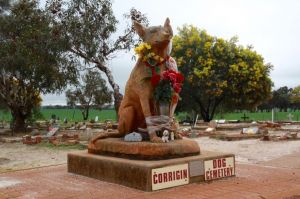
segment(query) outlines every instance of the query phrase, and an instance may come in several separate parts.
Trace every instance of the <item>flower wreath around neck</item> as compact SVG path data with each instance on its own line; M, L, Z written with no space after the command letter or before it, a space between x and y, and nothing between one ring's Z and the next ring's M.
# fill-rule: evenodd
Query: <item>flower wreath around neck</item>
M154 88L154 99L158 102L164 102L168 103L175 99L177 99L181 90L184 79L184 76L180 73L174 70L169 68L167 63L167 69L160 75L160 66L168 62L171 57L169 56L163 58L153 52L150 44L146 43L142 43L135 48L135 52L144 63L149 69L149 76L151 83Z

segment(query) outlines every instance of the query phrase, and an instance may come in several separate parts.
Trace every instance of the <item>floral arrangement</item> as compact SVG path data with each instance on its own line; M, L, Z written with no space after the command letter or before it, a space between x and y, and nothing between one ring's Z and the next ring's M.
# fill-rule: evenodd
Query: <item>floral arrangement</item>
M169 70L169 69L165 71L164 71L161 78L156 82L156 86L154 90L154 99L159 102L168 103L169 103L173 100L175 100L176 101L180 92L182 88L182 84L184 80L184 76L180 73L173 70Z
M169 103L173 100L178 99L178 94L181 90L182 84L184 80L184 76L180 73L173 70L169 69L165 71L160 76L159 66L165 63L169 57L165 59L156 54L151 51L151 45L146 43L142 43L134 49L136 54L138 55L150 70L150 79L151 83L154 88L154 99L158 102L162 102Z
M142 61L146 62L146 60L149 64L154 65L158 63L163 61L164 59L158 55L157 55L151 51L151 45L147 43L142 43L134 49L136 54L139 55L140 58L142 58Z

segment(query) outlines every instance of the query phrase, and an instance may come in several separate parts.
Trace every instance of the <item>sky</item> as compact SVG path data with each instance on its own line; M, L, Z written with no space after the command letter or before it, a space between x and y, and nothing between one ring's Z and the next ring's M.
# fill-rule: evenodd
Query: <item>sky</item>
M300 85L300 4L300 0L199 0L118 0L113 0L113 10L116 17L119 21L119 31L122 31L125 25L123 14L126 13L133 7L146 14L151 25L162 25L167 17L169 17L175 34L177 33L177 28L181 27L185 24L192 25L205 30L211 35L227 39L229 39L234 36L238 36L240 45L252 45L256 51L264 57L266 63L270 63L275 67L271 73L271 78L274 83L274 89L284 86L293 87ZM115 55L114 59L110 60L108 64L112 71L116 82L120 85L122 94L127 80L135 62L131 59L134 54L132 50L129 52L120 52ZM66 104L64 93L57 95L49 95L43 96L43 105L62 105Z

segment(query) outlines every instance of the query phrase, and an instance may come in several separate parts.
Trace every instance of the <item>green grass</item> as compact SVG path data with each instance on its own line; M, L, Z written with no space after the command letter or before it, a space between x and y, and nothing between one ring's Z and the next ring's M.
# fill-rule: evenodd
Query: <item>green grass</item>
M53 114L60 118L61 122L65 118L67 118L69 122L70 121L82 121L83 119L81 112L79 109L43 109L42 107L41 112L45 120L50 120ZM100 111L95 109L91 109L89 115L89 120L94 119L97 115L99 119L99 121L104 121L108 119L116 120L116 115L115 110L111 109L103 110ZM1 110L0 111L0 121L9 121L11 120L11 116L10 112L5 112Z
M54 114L62 120L65 118L66 118L70 121L82 121L83 119L81 112L79 109L42 109L41 112L45 119L50 119L52 114ZM104 121L108 119L116 120L116 115L115 110L111 109L107 110L102 110L100 111L95 109L91 109L89 115L89 120L91 119L95 119L95 118L97 115L100 121Z
M51 115L55 114L62 122L65 117L70 121L82 121L82 117L81 113L79 109L43 109L42 107L41 112L45 120L51 120ZM90 109L89 120L93 119L97 116L99 117L99 121L104 121L108 119L116 120L116 113L114 109L101 110L101 111L94 109ZM265 121L271 120L271 112L245 112L246 116L249 117L247 120L252 120L256 121L260 120ZM294 121L300 121L300 111L293 112L289 111L290 112L275 112L275 121L283 120L287 121L288 119L287 115L292 113ZM244 112L239 113L234 113L216 114L215 119L238 120L243 120ZM10 121L11 117L10 112L5 112L0 109L0 121ZM180 113L176 115L178 119L181 120L185 118L186 113Z
M11 116L10 112L6 111L0 110L0 121L10 121L11 120Z

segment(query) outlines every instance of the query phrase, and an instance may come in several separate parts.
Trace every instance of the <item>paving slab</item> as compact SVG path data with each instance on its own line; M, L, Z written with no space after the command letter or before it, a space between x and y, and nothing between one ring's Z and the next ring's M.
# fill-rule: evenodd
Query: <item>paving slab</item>
M67 172L67 165L54 166L42 168L4 173L0 174L0 183L7 185L0 188L0 198L6 199L11 198L51 198L55 199L80 198L100 198L115 199L162 198L205 198L209 199L226 198L234 199L247 198L253 199L258 198L299 198L300 194L300 170L292 168L278 168L259 165L237 164L236 169L236 173L237 177L219 180L208 183L195 183L179 187L152 192L146 192L135 189L90 178L73 174ZM8 182L19 182L17 183L6 183Z

